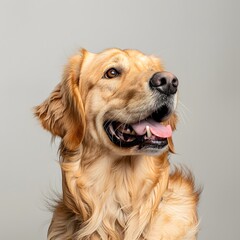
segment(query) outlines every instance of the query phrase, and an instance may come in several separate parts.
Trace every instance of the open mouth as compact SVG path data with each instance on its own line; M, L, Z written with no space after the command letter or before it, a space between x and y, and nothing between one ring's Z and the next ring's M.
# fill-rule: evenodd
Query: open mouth
M143 148L160 149L165 147L168 143L167 138L172 136L172 130L170 125L165 126L162 122L170 115L171 111L167 106L164 106L154 112L148 117L135 123L129 124L123 123L116 121L106 121L104 124L104 128L110 140L119 147L123 147L127 148L137 146L141 149Z

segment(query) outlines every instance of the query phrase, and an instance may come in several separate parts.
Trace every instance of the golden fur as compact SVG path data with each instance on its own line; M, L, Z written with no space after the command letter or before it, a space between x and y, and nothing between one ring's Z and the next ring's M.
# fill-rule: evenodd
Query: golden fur
M154 72L160 72L164 70L160 60L152 56L147 56L136 50L109 49L97 54L94 54L84 50L71 58L65 69L62 81L56 87L47 100L35 108L35 115L40 119L41 125L55 136L61 137L60 152L60 160L62 172L62 184L63 196L56 206L48 233L48 240L63 239L67 240L92 239L116 239L135 240L139 239L158 240L195 240L198 229L198 222L196 209L200 192L195 190L193 179L189 171L175 169L170 174L168 157L169 153L174 151L171 136L168 140L168 147L158 154L138 153L135 148L124 148L118 147L111 142L104 131L103 126L105 120L116 118L125 122L138 121L139 117L146 118L149 108L153 101L153 97L147 87L147 82ZM113 67L121 68L122 74L118 79L103 79L103 75L106 70ZM177 117L174 111L164 124L170 124L174 131Z

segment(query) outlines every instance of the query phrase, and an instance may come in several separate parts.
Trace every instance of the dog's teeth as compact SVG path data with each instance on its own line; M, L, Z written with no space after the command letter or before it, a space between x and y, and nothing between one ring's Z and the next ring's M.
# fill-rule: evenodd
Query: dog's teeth
M125 129L126 134L127 133L131 133L131 131L128 127L127 129Z
M136 134L135 131L130 128L126 126L125 127L121 126L117 129L119 130L123 133L131 135L135 135Z
M152 134L150 130L150 127L148 126L146 126L146 131L148 139L149 138L151 138Z

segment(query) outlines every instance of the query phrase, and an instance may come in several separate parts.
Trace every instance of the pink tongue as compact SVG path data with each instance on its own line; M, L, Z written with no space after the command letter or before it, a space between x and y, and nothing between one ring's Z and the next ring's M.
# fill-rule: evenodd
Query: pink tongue
M165 126L160 123L155 121L152 119L145 119L147 120L143 120L138 123L134 124L131 125L136 133L139 135L144 135L146 132L146 126L149 126L151 133L155 135L156 136L163 138L167 138L172 136L172 130L170 125Z

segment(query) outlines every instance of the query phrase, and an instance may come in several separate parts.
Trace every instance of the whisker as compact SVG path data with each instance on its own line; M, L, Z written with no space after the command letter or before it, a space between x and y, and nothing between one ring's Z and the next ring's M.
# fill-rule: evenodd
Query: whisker
M189 108L184 104L183 103L183 102L179 100L179 110L178 108L179 112L178 110L179 115L183 121L184 125L185 124L190 120L189 116L186 111L191 112Z
M181 106L186 110L189 112L191 112L189 108L180 100L178 101Z
M130 113L124 125L124 129L128 123L127 123L130 118L131 118L131 114Z
M186 126L187 122L184 116L180 110L178 113L178 114L182 121Z
M138 120L139 124L142 119L141 115L142 117L142 111L139 116L139 122Z

